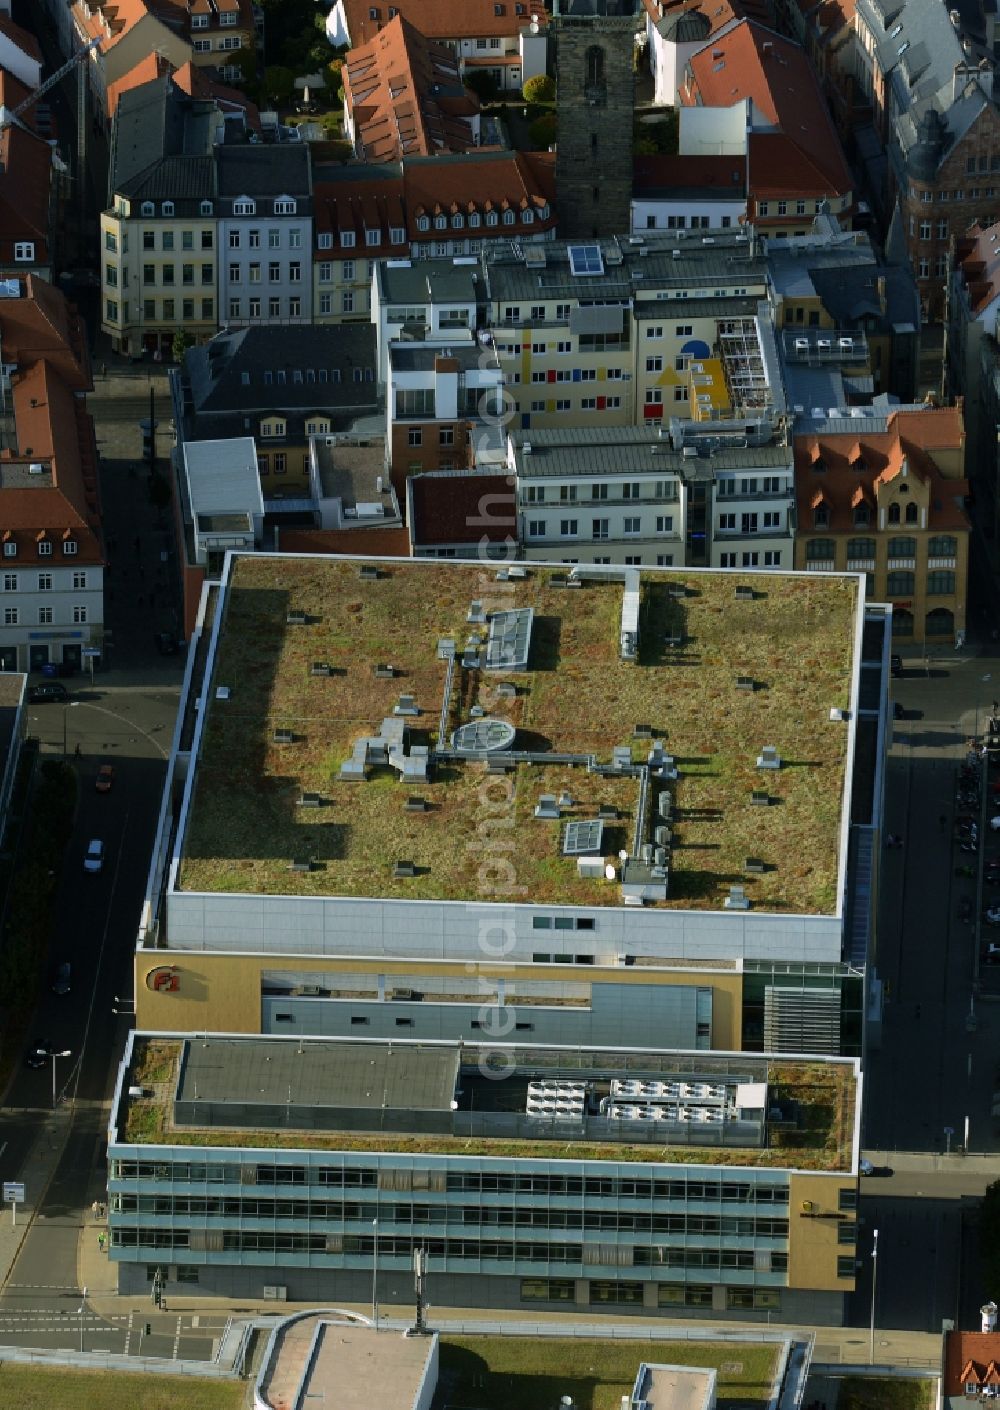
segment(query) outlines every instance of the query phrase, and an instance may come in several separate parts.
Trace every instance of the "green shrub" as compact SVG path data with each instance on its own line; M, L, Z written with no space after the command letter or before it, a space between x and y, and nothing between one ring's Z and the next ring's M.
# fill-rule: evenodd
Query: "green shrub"
M525 80L522 86L522 93L525 100L530 103L550 103L554 101L556 96L556 87L555 80L547 74L540 74Z
M557 120L554 113L546 113L530 124L529 129L529 134L532 144L538 148L547 148L555 142L557 133Z

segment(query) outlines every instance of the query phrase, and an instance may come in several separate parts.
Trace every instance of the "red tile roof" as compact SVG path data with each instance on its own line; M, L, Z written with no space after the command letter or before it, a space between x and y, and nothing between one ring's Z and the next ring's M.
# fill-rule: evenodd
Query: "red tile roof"
M79 316L58 290L44 280L29 275L20 281L21 297L0 299L0 341L5 362L15 363L20 367L42 359L49 363L72 391L89 391L92 387L91 372L85 332Z
M407 482L410 539L414 549L442 545L468 545L472 548L484 540L492 544L502 544L517 537L516 482L512 476L456 473L429 473L412 476Z
M954 1331L947 1334L946 1340L943 1396L963 1396L965 1383L1000 1385L1000 1332L984 1333Z
M189 62L174 71L173 80L176 86L193 98L214 100L223 113L240 111L244 114L247 127L259 133L261 128L259 109L242 91L226 85L214 77L215 70L197 66Z
M969 530L969 522L961 503L969 488L966 480L943 475L934 459L934 451L953 451L964 446L964 425L961 407L896 412L889 419L886 432L859 436L857 432L797 435L794 439L794 463L800 526L813 526L812 510L821 502L829 507L829 532L864 532L855 527L853 513L859 488L866 503L875 505L879 488L897 479L906 460L908 474L932 485L929 528Z
M0 265L15 265L14 243L26 241L35 245L35 265L49 264L50 209L53 196L53 179L52 150L43 138L13 123L0 133Z
M453 51L428 40L401 17L394 18L369 44L348 51L342 71L346 104L355 124L355 143L365 160L390 161L409 155L434 155L446 151L465 151L474 145L474 133L469 121L479 113L478 99L462 85Z
M108 118L112 117L123 94L132 89L162 77L171 72L171 65L165 57L156 53L149 53L117 81L107 85L106 102Z
M314 227L317 236L328 233L333 237L332 249L315 249L316 259L406 255L411 243L443 238L433 227L433 217L444 212L449 218L449 236L459 233L450 226L451 216L514 208L518 218L514 227L498 227L497 233L539 234L556 226L553 154L545 153L477 152L434 158L416 158L394 164L346 167L343 180L316 180L314 188ZM484 225L470 231L466 220L461 235L488 236L490 232ZM342 231L354 232L354 247L343 247ZM432 227L424 232L417 223L423 214L432 218ZM371 246L366 238L370 230L379 230L380 243ZM392 244L390 230L404 230L403 242ZM530 225L524 224L524 211L533 213Z
M734 22L747 18L755 18L766 24L772 16L773 10L767 0L643 0L645 10L655 26L666 20L668 27L686 14L699 13L708 24L707 36L713 35Z
M829 110L807 56L800 46L752 20L745 20L698 51L689 61L689 74L680 90L681 101L687 106L730 107L748 98L754 107L756 124L762 119L779 133L754 133L751 139L750 186L755 192L758 186L777 189L785 178L785 165L794 159L798 164L796 180L814 183L803 188L829 195L848 194L854 186Z
M430 39L442 42L456 41L465 38L515 37L535 19L544 27L548 20L543 0L447 0L394 0L391 5L382 0L341 0L352 45L359 45L367 42L397 14Z
M984 228L976 224L972 225L963 237L959 238L956 245L956 263L964 283L972 312L978 313L988 306L1000 293L1000 223Z
M30 58L41 64L43 60L43 54L39 43L34 35L11 20L10 16L0 12L0 34L7 38Z
M86 0L76 0L72 7L73 18L79 30L91 38L101 38L100 53L107 53L128 32L137 24L149 17L157 19L178 33L184 33L187 26L187 9L184 0Z
M395 557L410 557L410 547L406 528L377 528L340 530L319 530L284 528L278 529L276 549L286 553L354 554Z
M743 156L641 155L634 159L634 191L638 194L679 187L710 189L737 199L745 192L746 163Z

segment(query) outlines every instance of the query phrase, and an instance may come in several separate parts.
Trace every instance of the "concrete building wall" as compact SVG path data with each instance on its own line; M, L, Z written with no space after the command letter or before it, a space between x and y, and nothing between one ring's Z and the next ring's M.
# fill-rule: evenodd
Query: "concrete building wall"
M380 1022L365 1026L364 1036L449 1037L472 1036L471 1020L480 1016L475 1005L437 1002L432 995L451 988L475 994L478 1006L492 1012L502 983L508 1005L517 1009L519 994L532 992L543 1004L522 1005L525 1020L535 1012L545 1015L545 1027L537 1020L533 1040L557 1042L544 1036L555 999L543 1008L546 989L584 1000L572 1019L580 1018L579 1032L590 1023L595 1033L578 1041L602 1045L637 1044L635 1023L648 1026L651 1046L668 1045L658 1015L676 1013L684 1024L696 1023L687 1043L677 1040L672 1046L737 1051L742 1045L742 974L738 971L624 968L604 969L573 964L477 965L410 959L404 967L369 958L156 952L139 949L134 957L137 1027L151 1031L259 1033L350 1033L349 1014L384 1012ZM331 1000L263 993L266 973L280 973L295 989L330 976L330 988L356 988L355 998ZM425 998L414 1002L374 997L380 985L385 996L402 987L419 988ZM156 976L169 969L177 987L156 987ZM395 1017L413 1017L414 1025L402 1032L396 1028ZM698 1042L697 1023L710 1023L706 1042ZM273 1015L288 1011L295 1015L290 1027ZM597 1029L618 1036L597 1038Z
M427 1294L437 1308L519 1308L525 1317L545 1311L614 1313L616 1317L657 1315L670 1319L771 1323L778 1319L799 1326L843 1326L846 1310L845 1291L780 1288L759 1308L727 1307L724 1288L720 1306L672 1304L657 1309L656 1302L642 1297L634 1304L611 1304L597 1298L597 1280L573 1279L573 1300L546 1300L535 1295L546 1280L436 1272L432 1263L427 1280ZM370 1310L372 1293L371 1270L323 1270L283 1267L211 1265L199 1268L197 1285L187 1282L176 1287L177 1294L262 1299L265 1288L284 1287L287 1300L318 1305L359 1305ZM380 1256L378 1298L381 1315L397 1317L413 1306L413 1270L384 1267ZM118 1264L118 1292L124 1296L149 1296L150 1286L145 1262ZM163 1260L167 1297L176 1280L177 1264ZM533 1296L525 1297L525 1282L531 1285ZM644 1283L643 1288L657 1292L654 1284Z
M231 215L219 221L219 320L221 325L236 326L258 323L311 323L313 303L312 218L308 215L280 216L262 212L247 217Z
M539 932L533 920L562 916L591 921L594 929L576 930L572 937L574 951L594 957L594 963L613 964L629 953L693 962L717 957L840 962L842 922L838 916L800 915L597 907L585 912L566 908L474 902L399 901L373 898L299 897L169 891L167 901L168 944L178 949L242 950L252 953L338 954L481 958L484 939L493 946L501 940L508 960L527 959L539 948Z

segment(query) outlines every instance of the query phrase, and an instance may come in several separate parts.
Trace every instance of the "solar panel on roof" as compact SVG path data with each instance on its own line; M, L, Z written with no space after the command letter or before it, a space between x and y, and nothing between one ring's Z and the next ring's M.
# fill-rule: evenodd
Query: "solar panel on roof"
M571 273L575 275L601 275L605 272L600 245L594 244L584 245L568 245L567 251L570 263Z
M563 838L563 854L567 856L601 856L604 826L603 820L579 820L567 823Z

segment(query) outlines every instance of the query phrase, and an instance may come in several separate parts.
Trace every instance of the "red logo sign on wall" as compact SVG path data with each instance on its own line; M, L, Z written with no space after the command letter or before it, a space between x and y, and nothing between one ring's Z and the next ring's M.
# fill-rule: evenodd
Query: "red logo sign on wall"
M175 966L160 966L148 972L145 979L147 988L155 992L176 992L179 987L179 972Z

